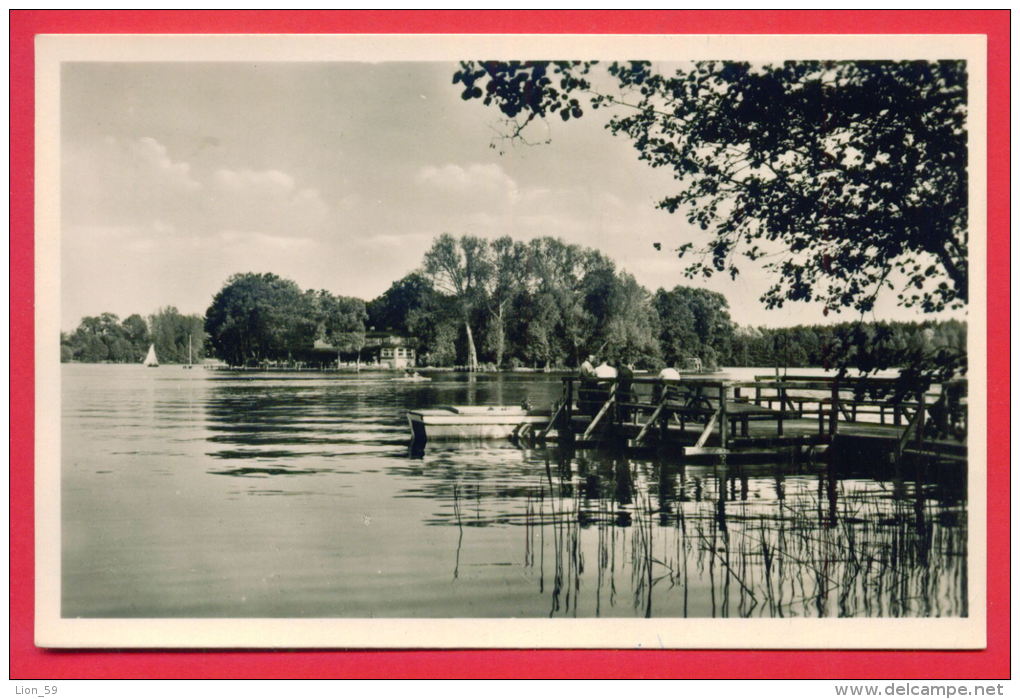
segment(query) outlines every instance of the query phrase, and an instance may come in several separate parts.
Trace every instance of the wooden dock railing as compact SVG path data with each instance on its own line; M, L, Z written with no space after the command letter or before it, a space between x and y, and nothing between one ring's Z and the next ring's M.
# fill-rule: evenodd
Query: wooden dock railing
M927 416L936 411L951 425L965 419L966 380L955 382L952 391L904 391L898 379L760 375L749 381L699 377L672 379L637 377L627 381L570 376L563 378L563 398L552 421L542 433L544 437L554 425L563 436L587 440L597 433L617 430L629 434L631 443L641 444L654 433L664 437L672 420L678 423L682 435L689 423L704 423L694 447L703 447L717 428L720 448L725 451L733 438L749 439L749 422L775 422L775 440L783 441L785 427L790 421L817 417L817 438L827 442L835 439L841 424L863 423L903 430L901 442L905 443L911 433L919 442L924 439ZM962 410L959 396L965 397Z

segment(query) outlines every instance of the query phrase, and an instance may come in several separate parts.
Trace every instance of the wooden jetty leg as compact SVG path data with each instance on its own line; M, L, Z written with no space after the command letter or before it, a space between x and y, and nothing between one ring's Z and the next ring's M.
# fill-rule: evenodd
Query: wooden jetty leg
M849 422L856 422L856 402L851 398L851 405L849 409L841 400L839 407L840 411L848 423ZM853 414L850 413L852 409Z
M780 401L780 410L777 416L777 436L782 437L784 433L783 414L786 409L787 398L785 386L780 385L779 389Z
M908 441L917 427L917 434L923 435L923 409L918 409L908 423L904 431L897 442L895 454L897 462L899 462Z
M640 443L651 427L651 426L655 424L663 410L667 401L667 397L665 393L659 403L654 410L650 418L644 426L640 430L634 441L635 444Z
M717 410L711 417L702 433L694 446L696 448L700 448L704 446L714 428L716 423L720 416L720 411Z
M838 426L839 414L841 409L839 395L839 382L834 380L832 384L831 397L831 403L829 417L829 436L832 437L836 435L838 430Z
M610 390L610 395L598 413L589 425L582 437L582 440L587 440L593 432L597 425L608 411L610 407L614 402L616 397L616 388L617 384L614 383Z
M564 417L565 433L569 440L574 440L573 420L574 406L574 392L573 388L574 384L572 380L568 382L567 390L566 411ZM578 389L578 396L581 394Z
M544 441L553 426L557 424L557 419L563 414L566 403L561 403L548 423L543 430L539 433L538 438Z
M725 384L719 386L719 403L720 445L723 450L727 450L728 435L727 404L727 392Z
M924 438L924 432L926 417L926 408L923 391L917 391L917 401L918 405L917 410L916 441L918 449L922 449Z

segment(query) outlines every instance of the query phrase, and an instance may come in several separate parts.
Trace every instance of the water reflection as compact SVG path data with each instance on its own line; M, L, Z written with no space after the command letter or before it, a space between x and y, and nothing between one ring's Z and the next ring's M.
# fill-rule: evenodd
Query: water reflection
M786 466L693 466L662 459L639 460L614 452L556 449L525 450L512 471L507 471L508 458L474 458L455 464L452 448L437 454L415 473L429 482L408 496L436 499L442 504L428 524L459 527L457 562L472 527L513 526L523 527L522 567L535 571L536 590L548 598L549 616L605 615L747 617L966 616L967 610L965 513L959 491L946 498L944 484L898 479L889 483L812 466L799 470Z
M67 365L62 380L62 614L91 617L612 617L958 616L967 614L965 474L934 468L875 470L871 464L829 469L791 465L698 467L663 456L638 458L622 451L519 448L506 442L433 444L409 459L405 409L440 404L550 404L561 388L556 377L435 375L430 383L391 382L386 375L254 375L106 366Z

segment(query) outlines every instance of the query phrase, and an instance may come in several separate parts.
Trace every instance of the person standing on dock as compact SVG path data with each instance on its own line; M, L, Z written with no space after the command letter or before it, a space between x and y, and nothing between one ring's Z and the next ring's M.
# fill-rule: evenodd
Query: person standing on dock
M592 403L592 414L596 413L605 404L609 397L612 381L617 375L617 370L606 361L604 359L594 370L594 374L597 380L593 385L589 393L589 398Z
M654 386L653 398L657 404L665 395L669 397L676 393L676 388L666 385L661 381ZM666 366L658 373L658 378L664 380L679 380L681 376L680 372L675 368L670 366Z
M595 377L602 379L615 379L617 376L617 370L606 361L604 361L596 367L595 366L594 373Z
M660 371L658 378L663 379L678 380L682 377L677 369L673 367L667 366Z

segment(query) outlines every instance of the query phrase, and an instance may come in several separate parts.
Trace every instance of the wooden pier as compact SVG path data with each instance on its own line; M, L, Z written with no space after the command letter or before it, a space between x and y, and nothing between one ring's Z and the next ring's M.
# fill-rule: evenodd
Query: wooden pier
M580 446L610 445L673 451L688 459L721 459L748 462L775 460L784 454L807 459L821 454L837 443L842 451L864 453L897 462L907 456L966 462L966 380L959 380L929 391L905 391L896 379L831 377L789 376L756 376L752 382L692 376L678 379L636 378L629 380L563 377L563 395L549 424L533 435L540 440L555 434L557 439Z

